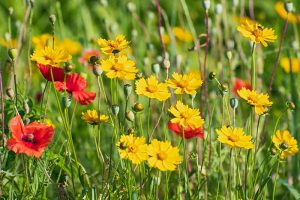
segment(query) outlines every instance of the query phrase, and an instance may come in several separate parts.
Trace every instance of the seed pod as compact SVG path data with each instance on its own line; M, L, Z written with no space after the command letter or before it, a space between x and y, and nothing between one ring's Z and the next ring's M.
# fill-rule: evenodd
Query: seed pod
M91 56L89 60L90 63L93 64L97 63L99 61L99 57L95 56Z
M216 73L214 72L210 72L209 77L210 80L212 80L216 77Z
M169 69L170 67L170 63L169 59L165 58L163 62L163 65L165 69Z
M7 96L12 100L14 99L15 95L14 90L11 88L7 88L6 91Z
M133 110L136 112L139 112L143 110L144 109L142 104L140 103L135 103L134 108L133 106Z
M238 107L238 103L239 103L238 99L234 98L231 98L230 101L230 105L232 109L236 109Z
M99 66L101 65L95 64L93 66L93 74L96 76L100 76L103 72L102 68Z
M204 0L203 2L203 6L207 13L208 9L209 11L210 5L210 0Z
M52 13L49 17L49 21L54 25L56 20L56 16L53 14Z
M160 65L158 63L154 63L154 65L153 63L151 67L153 72L154 73L158 75L160 71Z
M293 3L289 1L284 3L284 7L287 13L288 12L289 13L293 11Z
M131 111L129 111L125 113L125 116L128 121L134 122L135 116L133 112Z
M118 105L112 105L112 109L111 107L112 111L112 113L117 116L119 112L120 109Z
M23 101L23 107L25 114L28 114L30 112L30 108L27 102L28 101Z
M15 10L11 7L9 7L8 12L9 10L9 15L12 16L14 11Z
M228 60L231 60L232 58L232 51L227 51L226 53Z
M12 48L8 50L8 55L11 60L14 61L17 56L17 49Z
M134 134L134 129L132 128L128 128L127 132L128 136L130 134Z
M124 87L124 93L127 98L131 93L132 91L132 86L129 84L125 84Z
M219 15L222 13L223 9L223 7L221 3L217 3L219 4L216 4L215 8L215 12L218 16Z
M73 70L74 66L70 63L66 62L68 63L65 63L64 70L66 73L69 73Z

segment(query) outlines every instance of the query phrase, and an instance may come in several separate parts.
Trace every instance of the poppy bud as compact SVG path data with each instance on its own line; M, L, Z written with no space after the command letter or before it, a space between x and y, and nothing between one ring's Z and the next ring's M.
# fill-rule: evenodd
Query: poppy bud
M62 98L62 105L65 109L66 108L70 107L71 103L71 96L68 95L68 97L64 96Z
M49 21L54 25L56 20L56 16L53 14L49 16Z
M120 109L118 105L112 105L112 109L111 107L112 111L112 113L117 116L119 112Z
M233 49L235 45L234 40L228 40L227 43L227 48L231 50Z
M102 68L97 64L94 64L93 67L93 72L95 76L100 76L103 72Z
M132 91L132 86L129 84L125 84L124 87L124 93L127 98L131 93Z
M73 70L74 66L70 63L66 62L68 63L65 63L64 70L66 73L69 73Z
M139 112L143 110L144 109L142 104L140 103L136 103L133 108L133 109L135 112Z
M219 4L216 4L215 8L215 12L218 16L219 15L222 13L223 9L222 4L218 3Z
M286 103L287 108L291 110L295 110L295 104L293 102L289 101L287 102Z
M127 4L128 11L129 10L131 12L135 12L136 10L136 5L134 3L130 2Z
M210 0L204 0L203 2L203 6L207 13L208 9L209 11L210 5Z
M236 109L238 106L238 99L234 98L231 98L230 101L230 105L232 109Z
M13 61L14 61L17 56L17 49L12 48L8 50L8 54L10 59Z
M238 6L239 0L233 0L232 3L233 1L233 6L236 7Z
M209 77L210 80L212 80L216 77L216 73L214 72L210 72Z
M134 129L132 128L128 128L127 132L128 136L130 134L134 134Z
M232 58L232 51L227 51L226 53L228 60L231 60Z
M23 107L25 114L28 114L30 112L30 108L27 102L28 101L23 101Z
M6 91L7 96L12 100L14 99L15 95L14 90L11 88L7 88Z
M160 65L158 63L154 63L154 65L153 63L151 67L153 72L153 73L158 74L160 71Z
M13 14L14 9L11 7L9 7L8 12L9 10L9 15L12 16Z
M169 69L170 67L170 63L169 59L166 58L165 60L164 58L163 65L165 69Z
M95 56L91 56L89 60L91 64L94 64L98 62L99 61L99 57Z
M143 77L143 73L141 72L137 72L136 75L135 79L137 80Z
M131 111L127 111L129 112L126 112L125 116L128 121L134 122L135 117L133 112Z
M289 13L293 11L293 3L289 1L284 3L284 7L287 13L288 12Z

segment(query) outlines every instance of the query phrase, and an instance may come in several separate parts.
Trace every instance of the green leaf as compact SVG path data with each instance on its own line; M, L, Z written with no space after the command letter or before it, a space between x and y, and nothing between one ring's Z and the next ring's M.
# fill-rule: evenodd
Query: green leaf
M286 181L287 180L279 179L278 182L278 184L281 184L286 187L295 198L296 199L300 199L300 192Z

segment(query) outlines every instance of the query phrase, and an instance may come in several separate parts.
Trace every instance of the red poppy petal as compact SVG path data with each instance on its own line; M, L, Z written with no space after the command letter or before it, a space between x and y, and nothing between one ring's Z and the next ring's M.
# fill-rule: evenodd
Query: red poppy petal
M54 85L57 91L61 92L65 90L64 84L65 86L64 82L54 82Z
M53 127L42 124L42 126L40 123L40 127L35 129L33 133L35 142L34 147L36 149L44 148L48 146L52 141L52 139L54 135L54 131Z
M87 105L91 103L92 103L96 96L96 93L92 92L82 91L76 91L78 92L73 92L72 94L75 100L76 101L77 101L82 105Z
M11 120L9 124L9 127L11 132L13 136L14 139L15 137L18 141L21 140L21 136L24 131L24 126L21 118L20 115L18 115L11 119Z
M178 123L174 123L168 122L168 126L169 130L170 130L174 132L179 134L181 131L180 125Z
M7 144L8 149L12 150L13 151L17 154L23 153L29 156L34 156L38 158L41 156L44 150L43 148L37 150L27 147L24 143L20 142L13 138L9 138L11 139L8 139Z
M44 77L47 80L52 82L51 70L50 72L51 68L52 69L53 77L54 81L62 81L63 83L65 75L63 68L47 65L37 64L37 66L39 69L41 73Z
M69 75L66 81L66 84L68 91L73 92L78 91L82 91L87 87L87 83L86 83L85 79L78 74L76 73L71 73L73 74Z
M203 127L198 128L194 129L190 128L192 127L187 127L185 128L184 129L184 137L185 139L189 139L195 137L204 138L204 131ZM182 133L180 125L178 123L174 123L168 122L168 128L176 134L182 137Z

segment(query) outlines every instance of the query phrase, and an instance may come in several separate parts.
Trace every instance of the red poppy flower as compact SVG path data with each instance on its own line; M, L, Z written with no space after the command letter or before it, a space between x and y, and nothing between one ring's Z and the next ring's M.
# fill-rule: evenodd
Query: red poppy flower
M251 84L247 81L242 80L242 79L237 78L236 77L235 82L232 89L236 95L237 93L237 91L242 89L244 87L247 89L251 89Z
M8 139L7 144L8 149L12 150L13 151L18 154L23 153L29 156L34 156L38 158L41 156L44 151L44 150L51 142L54 134L54 130L52 126L49 126L42 123L34 122L25 126L24 126L21 118L19 115L15 117L10 121L9 127L12 134L12 138Z
M51 70L50 72L51 68L52 69L53 77L54 81L64 81L65 75L64 70L62 68L54 66L49 65L37 64L37 66L39 69L41 73L44 77L47 80L52 82Z
M189 127L186 127L184 130L184 137L185 139L189 139L195 137L204 138L204 128L202 127L198 127L200 128L193 129ZM169 130L173 131L173 132L182 137L182 133L181 126L180 127L179 123L174 123L168 122L168 126Z
M83 77L76 73L71 73L73 74L68 75L66 79L66 83L62 82L56 82L54 83L57 90L61 92L65 91L65 88L68 93L70 93L74 97L75 101L79 102L82 105L87 105L91 103L92 103L96 96L96 93L92 92L85 91L86 87L87 87L87 83ZM65 87L66 84L66 89Z
M84 64L89 62L90 58L91 57L93 56L100 57L100 52L97 50L91 49L87 49L85 50L84 50L80 58L79 59L79 63L83 65Z

